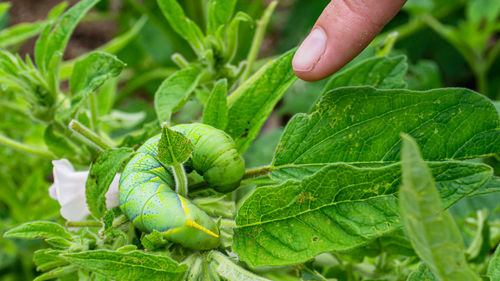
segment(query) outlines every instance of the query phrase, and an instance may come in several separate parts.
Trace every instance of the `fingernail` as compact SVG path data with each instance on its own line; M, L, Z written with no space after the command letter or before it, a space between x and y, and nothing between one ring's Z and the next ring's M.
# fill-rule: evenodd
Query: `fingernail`
M312 70L323 54L325 50L326 46L327 37L323 29L319 28L314 28L302 43L298 49L292 61L292 65L294 70L299 71L308 71Z

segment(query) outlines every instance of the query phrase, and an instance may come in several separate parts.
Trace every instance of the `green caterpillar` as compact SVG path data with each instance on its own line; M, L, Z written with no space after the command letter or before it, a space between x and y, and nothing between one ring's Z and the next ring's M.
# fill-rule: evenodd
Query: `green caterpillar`
M129 161L121 175L120 180L119 200L122 211L141 231L148 232L158 231L169 241L179 243L185 247L195 249L210 249L219 246L219 230L215 222L208 215L189 200L175 193L175 181L171 169L162 165L157 157L160 134L150 139L139 148L136 155ZM171 129L180 132L190 139L194 146L191 158L193 168L204 177L205 181L216 190L223 192L231 191L238 187L245 171L244 161L237 151L234 141L224 132L207 125L199 124L188 124L171 127Z

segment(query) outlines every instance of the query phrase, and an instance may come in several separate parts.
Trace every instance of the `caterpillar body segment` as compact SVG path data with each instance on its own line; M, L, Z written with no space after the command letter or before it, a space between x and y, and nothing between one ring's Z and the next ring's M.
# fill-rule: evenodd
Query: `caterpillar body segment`
M157 157L160 135L151 138L138 149L136 155L129 161L121 175L120 182L119 202L122 210L135 226L144 232L151 232L155 230L163 234L164 238L192 249L209 249L217 247L220 243L219 230L214 220L190 201L175 192L175 181L171 169L162 165ZM244 161L238 153L232 140L227 134L209 126L198 124L173 126L172 129L182 133L191 140L194 145L194 150L192 154L192 161L194 169L203 176L208 183L221 191L230 191L237 187L244 173Z
M207 183L216 190L224 193L232 191L239 186L241 180L245 172L245 165L244 160L238 152L235 144L231 137L221 130L216 129L208 125L207 124L187 124L174 126L172 129L182 133L191 140L194 146L192 157L193 167L198 173L202 175Z

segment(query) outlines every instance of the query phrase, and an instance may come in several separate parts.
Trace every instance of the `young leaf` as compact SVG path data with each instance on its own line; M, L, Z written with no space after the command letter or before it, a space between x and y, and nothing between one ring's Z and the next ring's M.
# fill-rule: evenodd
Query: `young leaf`
M197 54L201 54L204 48L205 40L202 32L200 28L193 21L186 17L184 12L182 8L176 0L157 0L159 6L162 12L167 19L173 29L182 37L187 41L188 41Z
M241 22L248 22L252 23L253 21L252 17L245 13L240 10L231 21L227 33L227 48L225 56L227 62L231 62L236 54L238 45L239 35L239 27Z
M106 210L106 200L105 195L116 174L119 170L122 164L134 151L130 148L123 147L121 148L104 150L95 160L92 164L90 170L89 175L87 179L85 192L86 196L86 200L89 210L93 216L99 219L103 216Z
M188 159L194 148L194 146L190 140L181 133L170 129L165 125L162 130L162 135L158 145L158 157L162 164L168 166L177 164L185 162Z
M187 68L186 69L180 70L171 75L166 79L163 82L155 93L154 104L157 115L160 122L166 122L170 121L171 115L182 107L188 99L193 91L198 85L198 83L203 73L199 68Z
M380 57L376 57L365 60L332 76L324 88L323 93L340 87L351 86L372 86L376 88L390 89L395 88L406 88L406 83L404 77L408 67L405 56L399 56L392 58L384 56Z
M9 9L10 9L11 5L8 1L7 3L0 3L0 19L6 14Z
M53 269L57 267L63 266L68 264L68 262L58 255L62 253L63 252L59 250L47 249L43 249L35 252L33 258L34 263L37 265L37 270L40 271L48 271Z
M217 251L212 251L209 255L209 259L211 259L211 266L214 267L216 272L222 277L229 281L270 281L269 279L258 276L248 271L232 262L228 257Z
M453 88L432 90L423 92L400 89L394 90L385 90L368 87L346 87L327 92L312 109L312 114L296 114L287 125L276 151L272 165L274 170L272 174L277 177L288 178L299 178L310 174L328 163L342 162L364 164L398 161L400 150L400 133L405 132L415 137L422 148L424 160L442 160L476 158L494 154L500 151L500 121L496 109L488 99L478 93L465 89Z
M38 34L43 30L44 26L43 22L35 22L33 23L23 23L1 30L0 31L0 48L4 48L21 43L32 37L36 36Z
M113 280L125 280L136 281L148 280L152 281L161 280L181 280L187 269L186 265L180 265L168 257L150 254L138 251L134 251L126 253L114 252L106 250L96 250L87 252L71 253L62 256L71 263L90 271L99 273Z
M34 239L44 239L56 237L63 238L73 242L73 236L63 227L59 224L47 221L35 221L33 222L28 222L20 225L4 233L4 238L11 238Z
M56 279L72 273L78 270L78 267L73 265L67 265L69 266L59 267L54 269L48 272L43 274L36 277L33 281L42 281Z
M491 279L491 281L499 281L500 279L500 247L497 246L497 248L488 266L488 270L487 271L488 275Z
M239 153L244 153L252 141L257 135L276 104L297 78L292 71L291 62L295 51L293 50L288 52L279 58L268 63L243 84L228 97L229 108L228 113L228 125L225 131L233 138L239 149Z
M69 9L66 13L64 13L51 31L48 25L36 43L35 54L36 63L43 73L49 68L50 60L58 53L63 54L70 37L74 29L84 16L99 0L82 0Z
M70 102L74 106L78 105L83 99L96 90L111 78L118 76L126 65L115 56L103 52L95 51L90 53L86 56L76 61L70 80L70 87L74 95Z
M405 229L416 252L434 274L441 280L460 281L482 280L468 267L464 253L464 247L461 235L450 213L444 210L439 193L429 169L421 157L417 144L410 136L402 135L403 143L401 156L402 162L402 185L400 189L399 206L402 219Z
M340 163L326 166L314 174L300 181L290 180L276 186L259 187L248 197L240 208L236 220L237 225L233 244L234 250L240 258L255 266L265 266L291 264L303 262L321 253L331 251L342 251L352 249L401 227L399 221L396 195L401 179L401 164L394 164L378 168L362 168ZM441 195L447 207L481 186L491 177L492 169L486 165L452 161L454 162L436 162L431 164L432 173L436 178Z
M210 0L208 3L208 13L207 34L214 34L218 27L222 25L227 23L233 14L234 9L236 4L236 0Z
M227 111L227 80L223 79L218 81L215 85L213 90L208 99L205 107L203 113L203 123L214 127L223 130L226 128L228 120Z
M438 281L431 271L429 269L425 264L421 263L418 268L418 269L410 273L407 279L407 281Z

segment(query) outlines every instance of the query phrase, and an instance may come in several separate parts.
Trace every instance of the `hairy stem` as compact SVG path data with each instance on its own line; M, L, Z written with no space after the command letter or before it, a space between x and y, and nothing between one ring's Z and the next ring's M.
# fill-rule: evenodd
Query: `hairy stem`
M102 223L97 221L81 221L79 222L67 222L66 225L68 227L102 227Z
M269 173L272 169L270 166L263 166L265 167L260 167L248 170L245 173L243 179L255 178L256 177L265 175Z
M269 5L264 12L261 18L258 22L256 31L252 41L252 43L247 59L248 64L244 72L241 77L241 81L245 81L249 76L252 69L253 64L255 61L258 55L262 41L265 35L265 32L269 23L272 14L277 4L277 1L272 1Z
M71 129L81 135L92 143L97 147L102 150L104 150L112 148L112 146L106 142L99 136L94 132L76 120L72 120L69 124L70 129Z
M0 135L0 144L2 144L12 148L18 150L26 152L50 159L54 159L54 155L51 152L44 149L32 146L13 140L2 135Z

